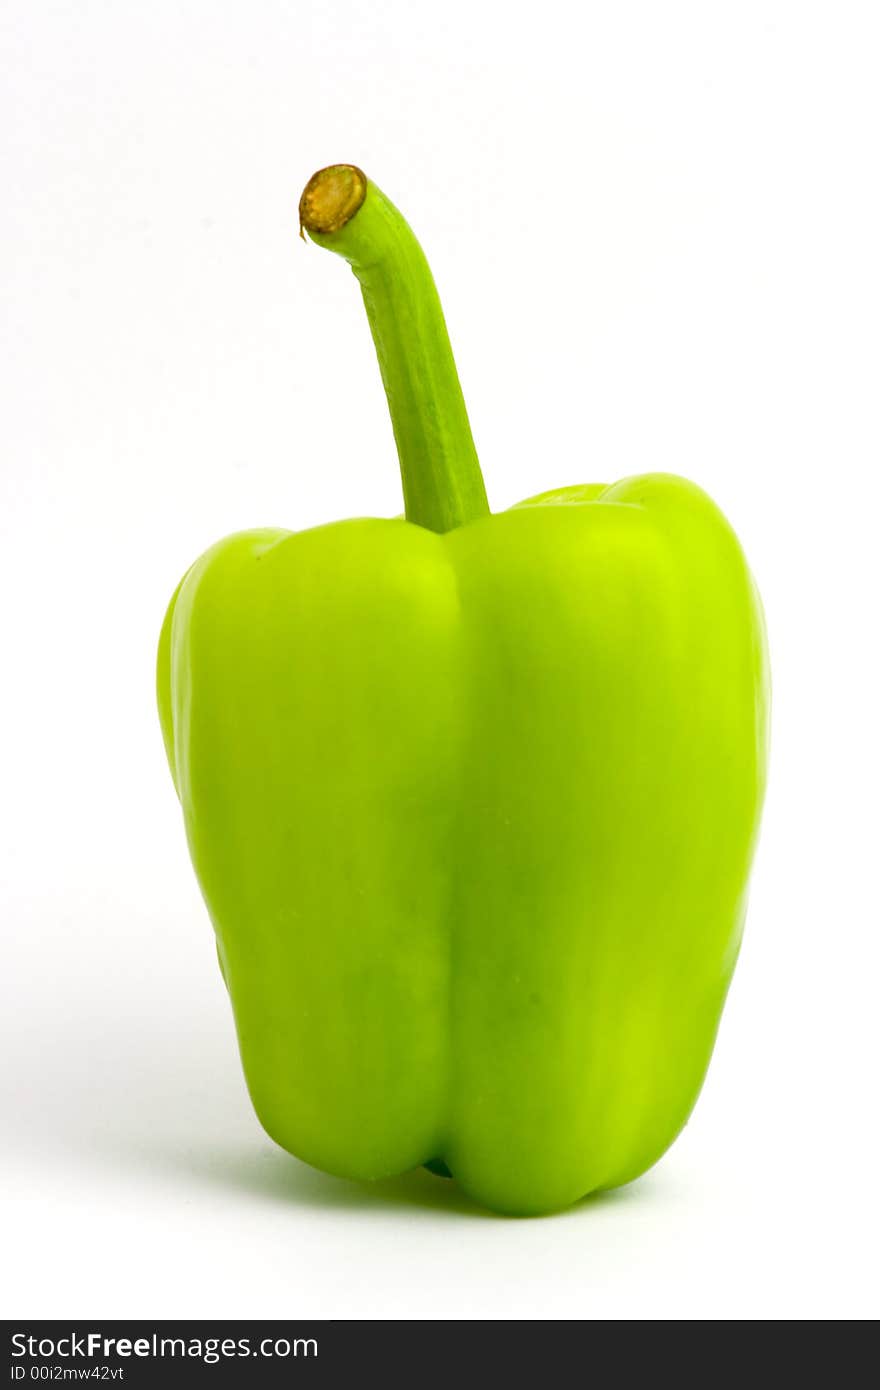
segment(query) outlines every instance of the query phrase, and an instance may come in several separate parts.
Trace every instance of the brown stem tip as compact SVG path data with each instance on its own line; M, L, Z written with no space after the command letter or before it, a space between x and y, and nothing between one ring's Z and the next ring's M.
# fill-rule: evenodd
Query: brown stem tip
M304 231L328 234L337 231L347 224L363 204L367 189L367 178L361 170L354 165L340 164L319 170L309 179L299 202L300 236Z

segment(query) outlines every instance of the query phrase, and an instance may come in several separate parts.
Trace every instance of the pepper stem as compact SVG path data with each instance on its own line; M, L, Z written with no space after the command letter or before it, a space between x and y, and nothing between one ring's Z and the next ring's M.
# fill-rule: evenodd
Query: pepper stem
M439 297L426 258L407 222L380 190L354 165L337 165L318 171L307 184L299 205L300 225L316 243L344 257L359 281L389 407L400 465L407 520L440 534L489 514L487 498Z

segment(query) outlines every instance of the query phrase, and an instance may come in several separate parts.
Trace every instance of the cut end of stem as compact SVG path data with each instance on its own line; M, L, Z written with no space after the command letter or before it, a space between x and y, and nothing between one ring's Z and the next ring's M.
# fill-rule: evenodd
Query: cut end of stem
M361 170L354 165L340 164L327 167L316 172L307 183L299 202L300 232L327 234L338 231L351 220L363 204L367 189L367 178Z

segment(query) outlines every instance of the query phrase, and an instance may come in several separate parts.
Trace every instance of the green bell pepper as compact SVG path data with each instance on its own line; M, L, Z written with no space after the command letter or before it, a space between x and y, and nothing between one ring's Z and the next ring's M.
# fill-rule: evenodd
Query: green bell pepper
M301 198L301 224L315 242L345 257L360 282L391 412L403 483L407 519L354 519L298 533L273 528L236 534L215 545L187 571L168 608L158 648L158 702L167 753L233 1009L247 1083L258 1117L274 1141L310 1164L350 1179L376 1179L428 1163L492 1209L525 1215L561 1208L589 1192L628 1183L655 1163L685 1124L704 1078L740 943L765 783L769 703L768 659L760 599L735 534L711 500L694 484L663 473L548 492L491 516L439 301L423 252L399 212L353 165L315 174Z

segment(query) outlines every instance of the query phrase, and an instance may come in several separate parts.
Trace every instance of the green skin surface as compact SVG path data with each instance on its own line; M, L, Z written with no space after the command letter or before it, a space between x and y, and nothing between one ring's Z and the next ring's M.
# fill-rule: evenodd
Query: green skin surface
M503 1213L543 1213L635 1178L657 1161L687 1120L705 1075L740 943L766 773L770 675L760 600L734 533L706 494L680 478L658 474L549 493L490 517L456 409L458 382L430 272L382 241L383 218L422 256L403 219L370 183L364 203L341 232L312 238L347 256L360 279L379 262L398 296L373 293L371 321L392 409L410 520L350 520L303 532L252 530L221 541L191 567L169 605L159 644L158 695L163 732L196 872L211 916L251 1097L261 1122L276 1142L308 1163L349 1179L379 1179L431 1161L480 1202ZM425 476L424 434L431 436L434 479ZM438 378L453 409L437 409Z

